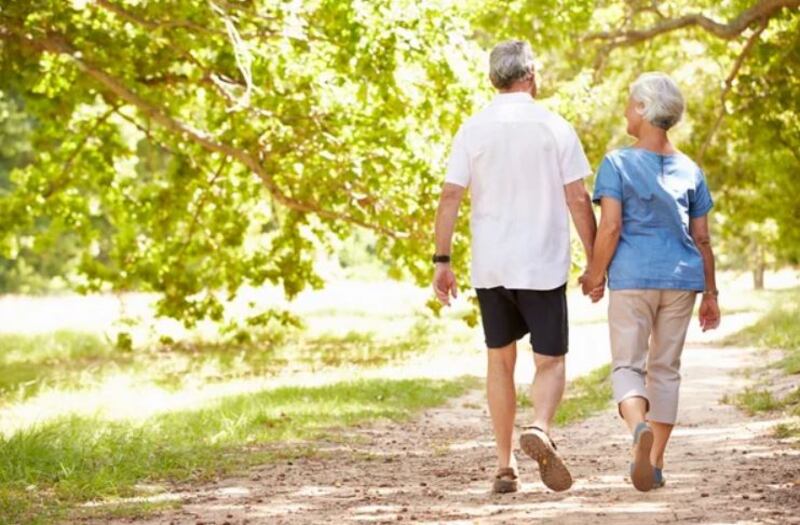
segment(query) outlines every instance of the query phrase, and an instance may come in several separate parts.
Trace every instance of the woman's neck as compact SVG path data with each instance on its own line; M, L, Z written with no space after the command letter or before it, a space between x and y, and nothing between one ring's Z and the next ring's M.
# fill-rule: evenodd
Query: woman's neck
M671 143L665 130L651 126L645 126L633 147L645 149L660 154L675 154L677 151Z

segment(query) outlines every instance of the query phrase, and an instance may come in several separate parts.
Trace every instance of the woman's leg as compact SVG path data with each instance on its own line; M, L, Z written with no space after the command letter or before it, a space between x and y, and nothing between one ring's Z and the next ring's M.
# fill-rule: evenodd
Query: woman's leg
M654 437L653 433L645 421L649 406L645 382L645 371L650 335L658 304L659 292L654 290L625 290L611 292L609 307L609 322L612 352L612 385L620 414L633 435L630 469L630 478L633 485L638 491L649 491L654 483L654 470L650 459Z
M612 383L615 400L618 404L620 414L631 432L644 420L648 409L648 395L645 383L645 372L650 334L657 306L658 292L649 290L621 290L610 292L608 313L612 360Z
M662 469L664 460L664 453L677 417L680 381L680 360L696 296L695 292L664 290L661 294L658 312L653 327L652 347L648 357L647 370L647 390L651 405L648 417L654 433L654 443L651 453L651 460L654 466Z
M653 447L652 447L650 456L652 465L662 470L664 462L664 455L665 449L674 425L670 424L651 421L650 425L653 431L654 437Z
M638 425L646 420L647 406L647 401L644 397L635 396L633 397L628 397L619 403L619 411L630 432L633 433Z

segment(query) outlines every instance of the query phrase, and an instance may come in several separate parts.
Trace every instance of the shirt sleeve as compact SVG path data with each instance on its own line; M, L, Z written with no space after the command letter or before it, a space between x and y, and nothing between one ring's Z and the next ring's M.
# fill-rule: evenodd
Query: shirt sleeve
M445 182L455 184L465 188L469 186L470 178L469 161L469 157L465 141L463 125L455 135L452 146L446 174L445 177Z
M588 176L592 173L591 167L585 154L577 134L572 126L567 125L567 129L564 135L559 153L559 164L563 184L565 185Z
M699 170L698 179L695 190L690 196L689 203L689 213L690 217L695 218L701 217L707 214L713 207L713 201L707 186L705 177L701 169Z
M619 173L609 158L605 156L598 170L592 199L594 203L599 204L602 197L610 197L622 202L622 180Z

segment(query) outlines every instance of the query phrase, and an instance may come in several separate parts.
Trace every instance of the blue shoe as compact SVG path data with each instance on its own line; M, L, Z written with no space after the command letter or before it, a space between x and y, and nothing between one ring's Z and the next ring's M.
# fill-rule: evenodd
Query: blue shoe
M664 487L666 482L663 476L662 469L657 467L653 467L654 478L653 483L653 488L659 488Z
M654 436L652 430L646 422L639 423L634 431L633 440L634 461L631 465L631 479L634 486L638 491L648 491L652 489L654 482L654 469L650 462L650 454L653 443Z

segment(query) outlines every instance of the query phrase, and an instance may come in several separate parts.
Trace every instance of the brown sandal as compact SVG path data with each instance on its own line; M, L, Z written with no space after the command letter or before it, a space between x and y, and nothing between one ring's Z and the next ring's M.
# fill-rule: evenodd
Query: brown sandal
M523 451L538 463L542 481L551 490L560 492L570 488L573 481L570 473L556 448L555 444L543 430L534 426L523 427L523 431L520 436L520 444Z
M492 492L497 493L507 493L516 492L518 489L518 475L516 469L511 467L498 469L495 475Z

